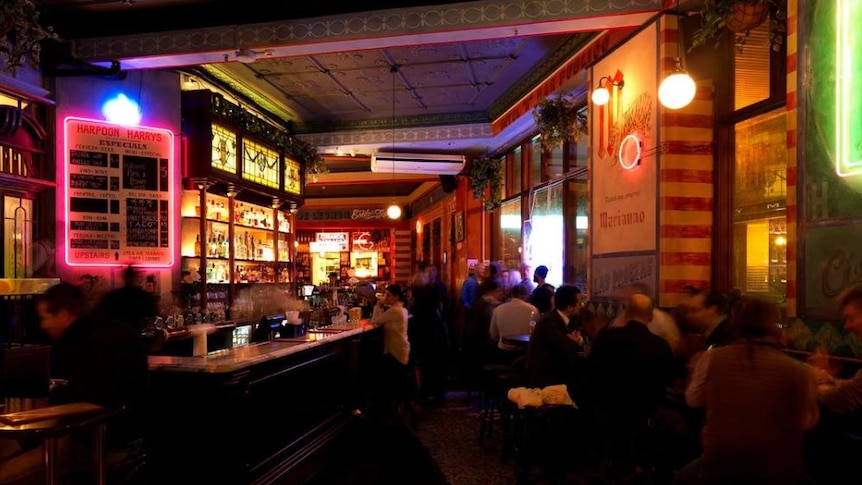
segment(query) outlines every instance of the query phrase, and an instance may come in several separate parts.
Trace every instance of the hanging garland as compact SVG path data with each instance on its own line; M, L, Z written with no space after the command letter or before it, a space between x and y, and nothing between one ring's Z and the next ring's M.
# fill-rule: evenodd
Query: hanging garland
M489 198L485 199L483 205L485 210L492 211L500 206L501 202L502 176L502 158L481 157L472 160L470 172L470 186L472 190L474 199L481 200L484 198L486 188L490 188Z
M244 131L284 151L287 156L303 164L306 175L327 173L328 170L322 158L314 146L292 135L288 131L279 128L251 113L241 107L226 100L220 95L214 92L212 104L212 114L218 119Z

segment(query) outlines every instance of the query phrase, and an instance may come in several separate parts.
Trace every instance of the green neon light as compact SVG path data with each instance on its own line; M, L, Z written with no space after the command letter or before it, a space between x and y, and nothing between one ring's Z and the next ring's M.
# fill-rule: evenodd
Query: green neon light
M836 17L836 83L835 87L836 119L835 135L836 151L836 171L839 176L845 177L862 173L862 100L862 93L858 88L859 80L853 77L855 56L861 55L856 49L862 47L859 42L862 38L856 31L861 20L860 15L862 3L858 0L837 0Z

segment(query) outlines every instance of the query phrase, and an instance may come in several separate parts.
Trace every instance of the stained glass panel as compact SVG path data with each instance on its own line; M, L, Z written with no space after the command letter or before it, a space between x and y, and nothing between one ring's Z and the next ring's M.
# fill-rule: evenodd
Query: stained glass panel
M300 164L292 159L285 158L285 166L284 189L286 192L299 195L301 192L301 183Z
M213 124L212 127L212 152L211 167L234 174L236 174L237 166L237 150L236 135L232 132L218 125Z
M279 188L279 153L264 146L248 140L243 140L243 155L242 178L272 188Z

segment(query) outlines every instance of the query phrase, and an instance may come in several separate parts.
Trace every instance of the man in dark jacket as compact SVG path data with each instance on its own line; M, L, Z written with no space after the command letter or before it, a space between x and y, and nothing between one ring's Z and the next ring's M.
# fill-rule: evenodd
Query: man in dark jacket
M50 352L51 403L90 402L112 410L126 407L125 411L107 422L107 438L106 445L109 450L125 450L133 442L143 438L148 414L149 378L147 359L139 335L131 326L113 321L96 319L86 315L86 303L84 293L77 287L67 283L60 283L48 289L38 300L37 310L41 320L41 328L54 340ZM20 454L0 467L0 483L13 482L31 477L41 472L41 450L35 449ZM89 445L88 439L76 435L60 443L60 473L70 465L80 466L80 456L86 456Z
M583 351L584 340L579 331L569 332L569 328L580 325L571 325L580 311L579 289L571 285L561 285L554 294L555 310L544 314L537 323L530 339L527 352L526 369L528 386L539 388L559 384L567 384L571 396L575 399L577 393L573 386L579 379L577 368L579 360L579 352Z
M139 332L159 314L154 296L137 284L138 272L131 264L123 271L124 285L105 294L94 311L94 315L98 318L126 322Z
M667 341L651 332L647 327L653 316L654 304L648 296L641 294L634 294L628 297L625 316L627 323L620 327L608 328L598 334L592 346L589 357L592 374L594 396L598 421L603 430L606 449L613 471L625 474L630 473L640 464L639 450L632 449L631 439L645 431L663 401L666 388L673 380L673 354Z

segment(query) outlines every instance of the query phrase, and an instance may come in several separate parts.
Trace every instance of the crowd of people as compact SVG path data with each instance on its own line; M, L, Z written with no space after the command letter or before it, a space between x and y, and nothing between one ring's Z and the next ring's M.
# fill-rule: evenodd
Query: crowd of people
M833 358L819 349L803 360L787 352L782 313L777 303L758 297L687 287L684 300L671 311L659 309L650 288L636 283L619 295L619 312L612 320L587 310L582 290L567 283L555 288L547 283L548 267L506 269L496 262L485 268L472 268L460 291L461 318L456 318L456 309L435 265L422 264L407 286L389 285L374 308L370 324L382 327L383 349L375 391L387 413L414 412L443 401L455 361L466 386L477 385L471 378L487 363L505 363L522 371L525 387L539 388L564 384L588 426L571 432L581 440L593 440L609 475L623 480L648 474L654 482L686 485L736 483L783 484L842 483L844 471L852 469L852 458L862 451L862 371L844 376ZM50 378L58 384L49 396L54 403L85 401L124 411L109 426L109 446L122 451L145 436L149 389L146 353L140 338L141 316L156 309L147 292L135 288L135 271L128 269L125 286L105 296L91 312L80 288L67 283L55 284L36 302L42 328L52 340ZM0 443L0 483L10 483L41 470L40 451L25 443ZM862 284L847 288L837 299L846 330L862 340ZM90 448L87 439L73 436L61 444L66 465L87 462L73 458ZM527 346L518 346L504 340L503 335L531 334Z
M841 483L853 453L862 453L862 370L843 378L835 360L819 349L805 360L788 351L782 313L778 303L761 297L689 287L681 304L668 312L659 308L649 287L634 283L619 296L619 313L611 320L587 310L580 289L566 283L555 289L544 281L548 270L540 265L534 270L531 288L524 286L524 267L510 271L491 263L480 282L473 270L461 289L461 303L466 315L462 344L468 371L478 371L486 363L506 362L522 367L525 386L538 388L565 383L571 397L590 418L609 476L626 479L648 474L653 482L681 485L724 483L792 484L797 483ZM862 339L862 284L846 289L837 300L847 331ZM525 349L504 341L502 335L533 332ZM588 429L573 432L582 437Z

